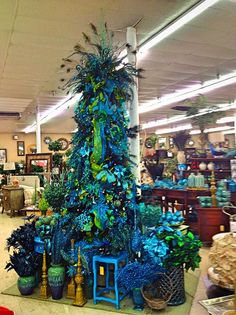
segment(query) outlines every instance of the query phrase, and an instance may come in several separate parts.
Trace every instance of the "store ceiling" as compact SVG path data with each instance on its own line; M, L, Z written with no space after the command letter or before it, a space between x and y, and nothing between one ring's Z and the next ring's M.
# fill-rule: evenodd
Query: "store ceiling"
M136 27L139 44L149 37L198 0L193 0L98 0L42 0L38 1L26 0L0 0L0 111L18 111L22 113L21 119L0 118L0 132L19 132L35 120L35 110L37 103L41 112L57 104L64 97L65 92L57 88L63 85L62 79L67 79L71 74L65 74L65 69L60 67L62 60L72 52L74 45L81 41L81 35L82 31L88 32L90 21L98 26L102 19L108 23L109 28L115 32L116 41L124 43L126 39L126 27L132 26L141 19ZM140 105L193 84L216 78L218 74L226 74L236 69L236 0L220 0L219 2L149 51L139 62L139 66L145 70L144 79L139 80L139 97ZM75 127L72 117L74 111L70 109L42 126L43 133L71 132ZM227 103L232 100L236 99L236 84L207 94L210 104ZM171 110L172 105L140 116L142 122L170 116L179 112Z

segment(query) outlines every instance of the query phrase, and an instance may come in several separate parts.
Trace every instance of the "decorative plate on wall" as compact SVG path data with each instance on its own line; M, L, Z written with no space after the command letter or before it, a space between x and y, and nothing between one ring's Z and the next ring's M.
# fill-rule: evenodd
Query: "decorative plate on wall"
M62 146L61 150L64 150L62 151L66 150L69 146L69 141L65 138L58 138L60 139L56 140L60 142Z
M150 149L154 147L153 144L153 142L151 138L146 138L145 140L145 144L144 142L146 148Z
M53 141L52 140L49 136L44 137L44 140L43 140L45 144L49 144Z

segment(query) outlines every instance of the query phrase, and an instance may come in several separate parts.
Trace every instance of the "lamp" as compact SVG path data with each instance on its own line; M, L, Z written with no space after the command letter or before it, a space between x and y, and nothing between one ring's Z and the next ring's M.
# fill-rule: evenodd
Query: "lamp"
M15 170L16 169L15 164L15 162L6 162L5 164L4 162L3 170L6 171L7 171L7 185L11 184L10 183L10 172Z

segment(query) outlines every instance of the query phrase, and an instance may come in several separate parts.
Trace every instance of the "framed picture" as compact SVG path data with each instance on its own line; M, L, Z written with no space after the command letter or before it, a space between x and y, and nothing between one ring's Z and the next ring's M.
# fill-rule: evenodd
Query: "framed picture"
M26 154L26 172L29 173L38 173L42 172L46 173L51 171L52 163L52 154L50 153L39 153L37 154Z
M7 149L0 149L0 164L3 164L7 162Z
M24 141L17 141L17 155L20 156L24 156L25 154L25 145Z

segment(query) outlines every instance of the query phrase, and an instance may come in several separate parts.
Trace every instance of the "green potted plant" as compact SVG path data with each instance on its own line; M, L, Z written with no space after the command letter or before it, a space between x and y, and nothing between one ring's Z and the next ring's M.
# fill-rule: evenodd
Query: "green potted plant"
M46 199L45 199L44 195L40 198L39 202L38 207L41 212L41 214L45 216L47 211L49 207L49 205Z
M48 184L45 189L44 192L44 196L49 205L52 209L55 212L59 213L64 206L65 201L66 189L64 181L64 176L62 175L61 174L59 178L54 178L50 185Z
M50 224L52 227L51 235L52 233L51 242L51 246L50 250L51 258L51 265L48 270L48 280L52 295L52 298L56 300L61 299L63 294L63 290L65 279L65 268L63 264L63 255L62 257L63 250L66 246L70 246L70 242L73 232L71 225L71 216L67 216L62 217L57 214L55 214L53 219ZM68 224L68 226L65 225Z
M185 302L184 277L184 269L186 270L198 268L201 258L199 254L199 250L202 244L200 240L190 232L184 234L177 230L168 226L163 225L157 228L144 238L144 250L149 260L153 260L157 262L165 268L167 276L172 279L173 293L168 305L178 305ZM169 292L169 288L163 283L163 290Z
M12 232L11 236L7 240L7 248L9 252L13 248L13 252L10 255L10 261L6 265L5 269L8 271L14 269L19 276L18 283L18 288L22 295L28 295L32 294L35 286L35 274L38 269L40 260L38 254L34 252L34 238L36 234L34 223L32 222L20 227Z
M49 143L48 148L50 151L55 151L53 152L60 151L62 149L62 145L60 141L56 140L57 141L53 141Z

